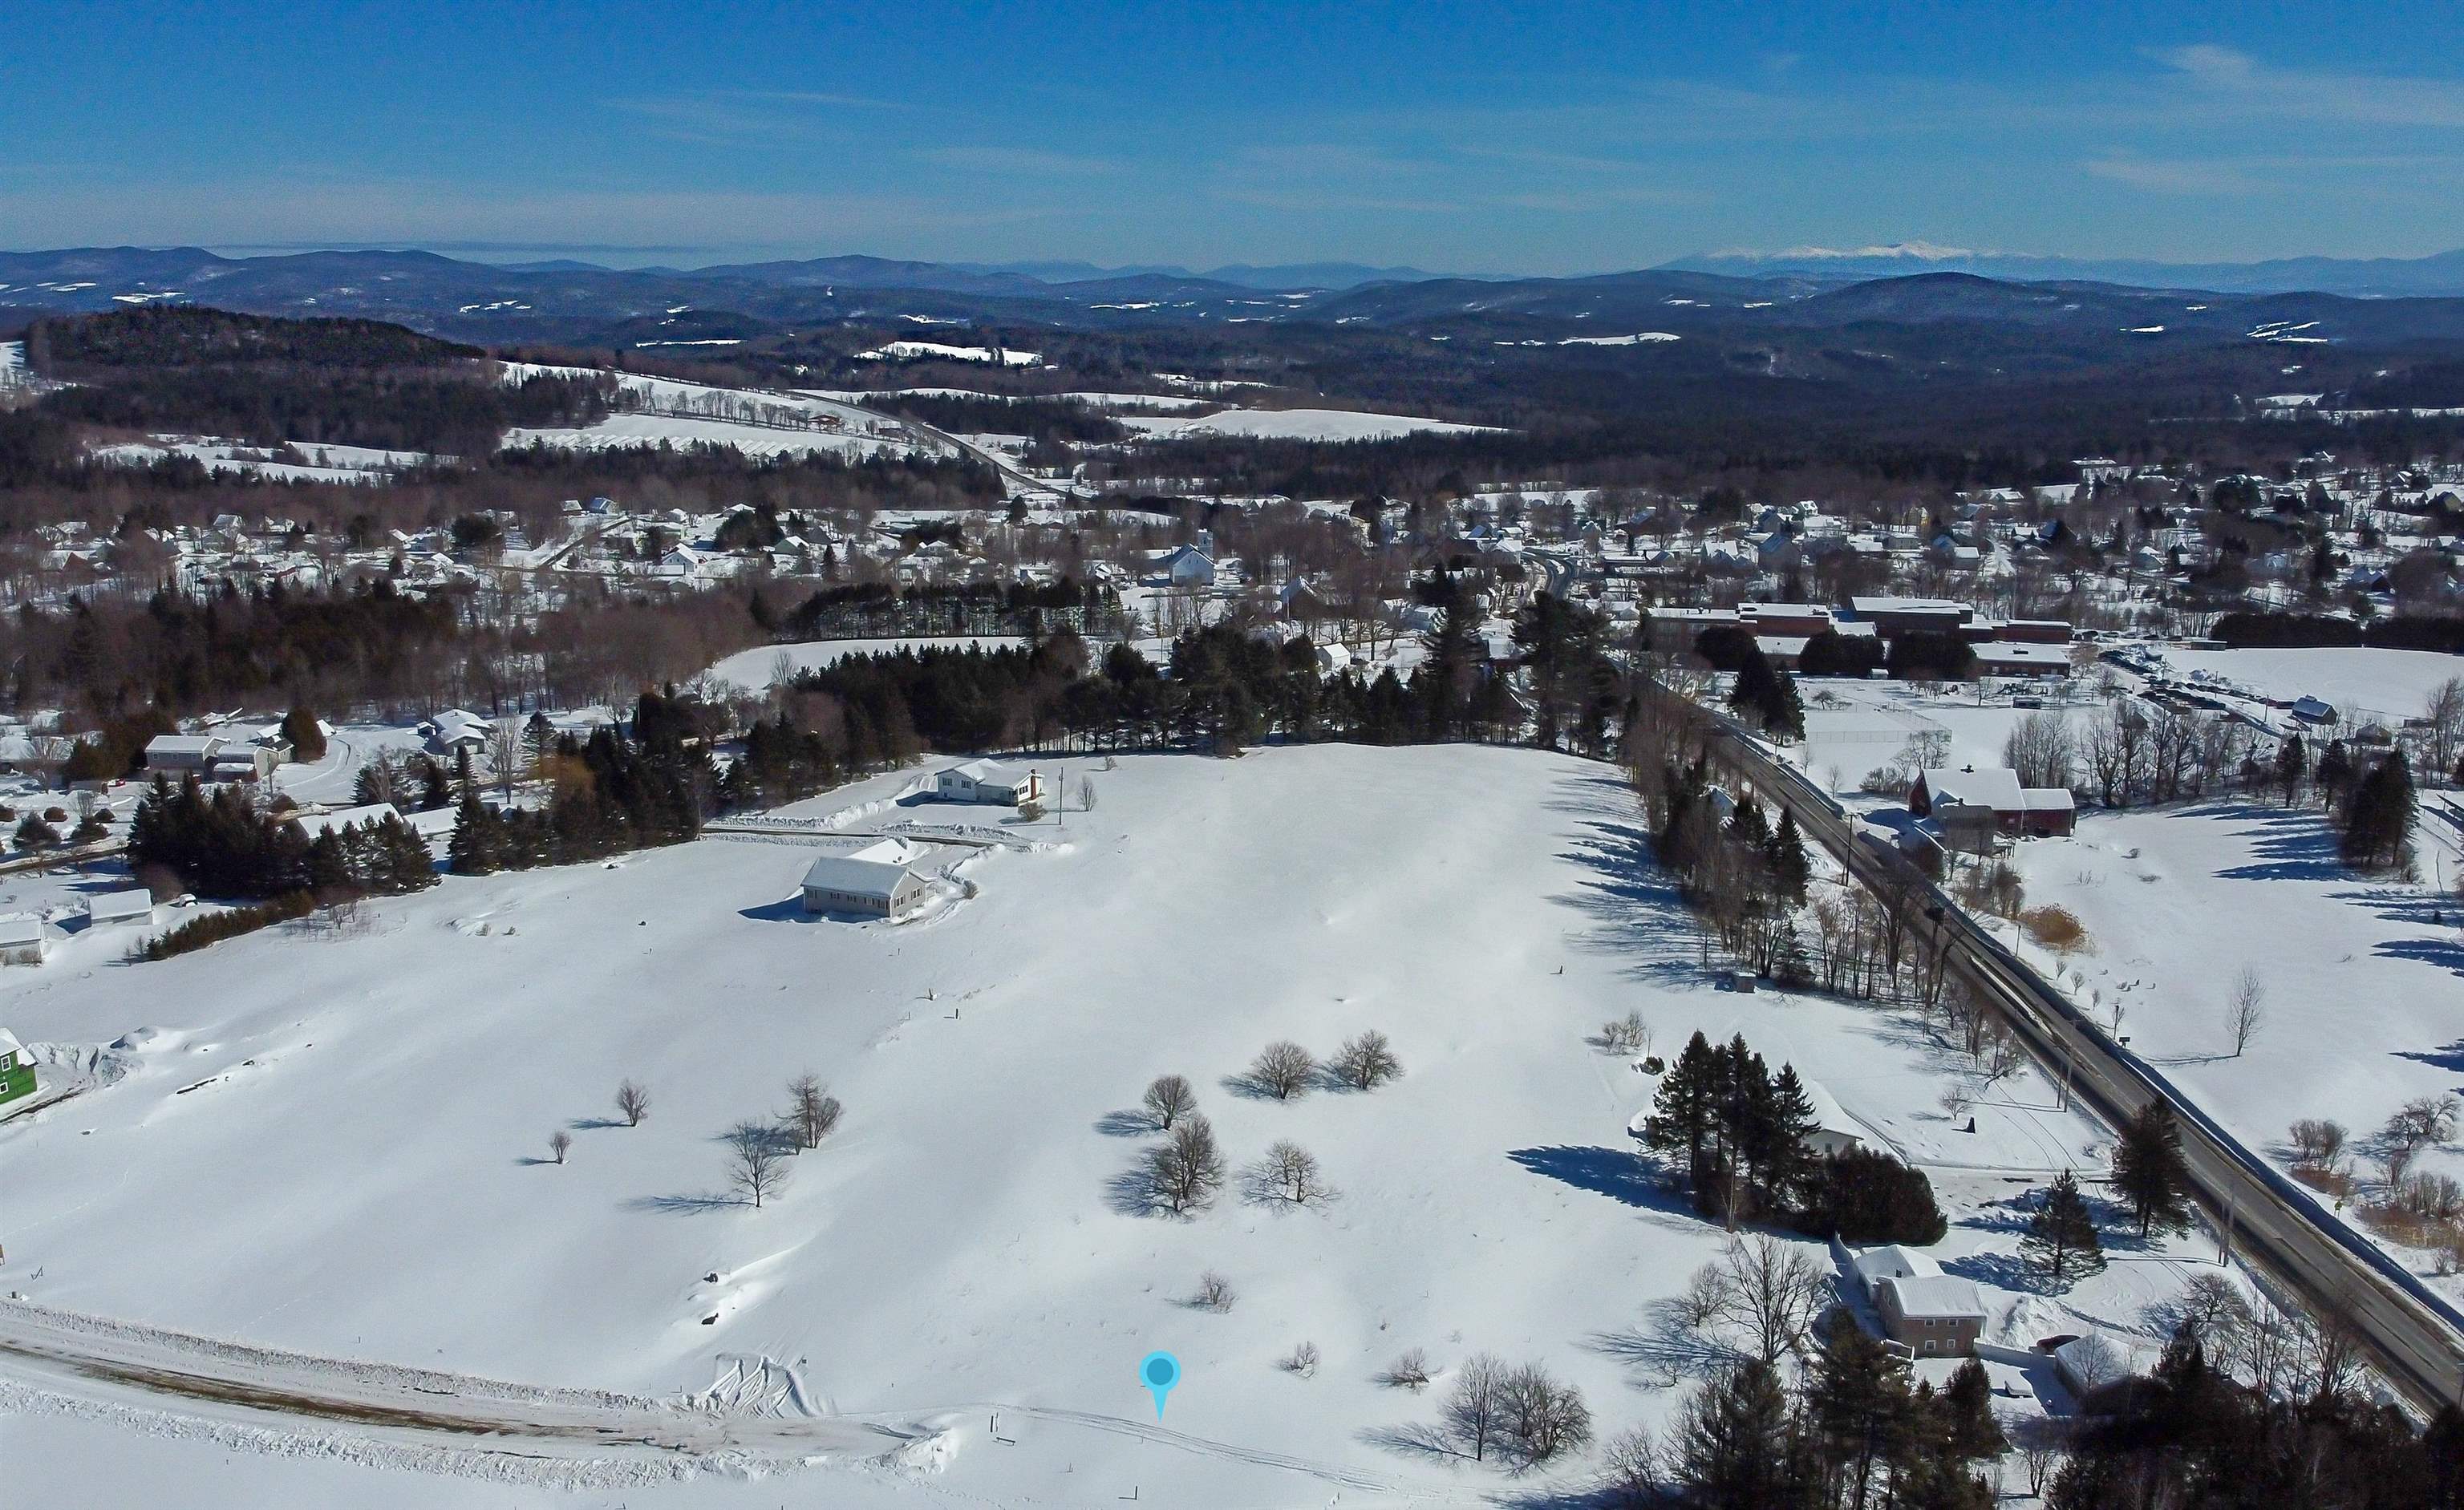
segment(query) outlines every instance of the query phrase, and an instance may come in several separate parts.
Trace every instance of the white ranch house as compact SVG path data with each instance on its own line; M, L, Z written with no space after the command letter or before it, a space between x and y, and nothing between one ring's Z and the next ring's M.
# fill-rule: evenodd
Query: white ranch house
M942 770L935 777L935 792L941 800L1016 806L1044 800L1045 790L1041 774L1032 770L1024 771L984 760L975 760Z
M913 869L923 851L906 840L891 837L844 855L825 855L816 860L804 875L802 889L803 910L808 912L849 914L895 919L909 911L928 894L930 885Z

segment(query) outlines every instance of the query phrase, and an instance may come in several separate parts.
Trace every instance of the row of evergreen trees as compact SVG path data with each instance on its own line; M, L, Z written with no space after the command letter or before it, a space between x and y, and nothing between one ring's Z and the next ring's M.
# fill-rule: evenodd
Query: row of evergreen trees
M249 792L237 784L223 785L208 797L193 776L175 785L160 774L131 819L129 857L133 869L167 869L190 891L226 898L270 898L303 890L325 896L402 893L434 884L433 859L423 840L397 817L328 828L311 841L297 822L259 808Z

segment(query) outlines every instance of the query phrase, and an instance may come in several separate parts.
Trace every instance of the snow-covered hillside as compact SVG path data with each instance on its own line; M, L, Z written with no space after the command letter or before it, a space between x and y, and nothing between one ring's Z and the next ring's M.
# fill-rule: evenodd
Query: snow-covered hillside
M1666 1414L1676 1399L1636 1357L1647 1308L1717 1251L1722 1236L1647 1180L1625 1133L1653 1082L1585 1039L1632 1008L1668 1050L1698 1027L1799 1064L1880 1142L1928 1163L1956 1220L1945 1258L1990 1287L1998 1336L2127 1322L2182 1282L2176 1261L2123 1262L2058 1305L2004 1291L2017 1236L2000 1203L2036 1171L2097 1164L2101 1136L2024 1073L1981 1100L1970 1134L1935 1105L1949 1058L1903 1018L1821 998L1712 991L1691 927L1647 865L1631 796L1611 768L1525 750L1326 747L1265 750L1235 761L1162 755L1067 765L1096 784L1097 807L965 862L974 898L902 928L809 919L794 898L817 847L794 835L714 837L611 864L445 882L340 936L274 930L162 964L0 971L0 1020L31 1043L129 1044L119 1082L1 1129L10 1287L41 1303L305 1352L664 1397L704 1390L747 1356L794 1373L803 1410L890 1413L927 1434L890 1468L828 1479L828 1503L894 1505L920 1491L1006 1507L1141 1498L1203 1507L1305 1502L1394 1487L1440 1503L1581 1479L1583 1462L1520 1480L1408 1443L1437 1401L1377 1381L1407 1347L1446 1368L1478 1349L1543 1361L1587 1394L1604 1431ZM1321 1210L1273 1210L1232 1195L1186 1221L1127 1210L1117 1185L1153 1137L1134 1109L1151 1076L1187 1074L1237 1168L1286 1137L1315 1151L1342 1196ZM720 1134L737 1120L779 1113L789 1077L810 1069L846 1103L846 1124L760 1211L727 1196ZM1236 1080L1272 1039L1324 1051L1369 1028L1389 1033L1407 1073L1378 1091L1259 1100ZM235 1468L150 1437L88 1477L121 1493L193 1470L231 1491L184 1484L184 1503L349 1483L332 1462L290 1480L245 1453ZM11 1420L12 1455L92 1455L101 1437L86 1419L36 1413ZM1133 1366L1157 1346L1185 1364L1159 1440ZM610 1096L627 1076L651 1088L649 1121L621 1126ZM806 805L824 813L892 796L904 773ZM1209 1269L1240 1292L1227 1314L1187 1303ZM1323 1350L1313 1378L1275 1365L1302 1341ZM990 810L924 806L908 817L991 822Z
M1387 440L1413 433L1457 434L1481 432L1491 427L1408 416L1329 409L1297 408L1275 410L1232 409L1194 418L1121 415L1120 424L1149 438L1211 436L1323 441Z

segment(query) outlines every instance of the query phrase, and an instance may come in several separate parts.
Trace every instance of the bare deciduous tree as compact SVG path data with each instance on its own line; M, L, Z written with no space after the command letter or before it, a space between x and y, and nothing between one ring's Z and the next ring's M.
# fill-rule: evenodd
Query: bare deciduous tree
M732 1187L759 1209L783 1185L789 1172L787 1140L777 1127L762 1123L747 1122L737 1125L725 1136L730 1157L729 1176Z
M1250 1184L1260 1197L1304 1205L1332 1197L1333 1192L1325 1180L1317 1159L1298 1145L1288 1141L1278 1141L1271 1145L1265 1158L1250 1171Z
M2254 968L2246 966L2239 972L2228 1007L2228 1024L2233 1039L2234 1056L2239 1058L2264 1022L2266 993L2263 983Z
M1608 1052L1627 1055L1648 1052L1649 1034L1639 1011L1631 1011L1623 1018L1605 1023L1601 1029L1600 1041Z
M1260 1087L1279 1100L1287 1100L1305 1091L1316 1067L1313 1058L1300 1046L1287 1040L1278 1040L1262 1051L1250 1067L1250 1077Z
M804 1149L812 1149L834 1129L840 1120L843 1109L838 1100L827 1094L825 1088L816 1076L806 1073L789 1083L790 1106L785 1119L799 1145Z
M1449 1433L1460 1442L1471 1447L1475 1460L1484 1460L1486 1448L1499 1431L1507 1368L1502 1360L1491 1354L1480 1352L1465 1360L1458 1369L1442 1413Z
M1147 1088L1142 1099L1144 1107L1154 1118L1161 1130L1171 1131L1177 1120L1195 1110L1196 1099L1190 1082L1181 1076L1176 1074L1156 1077Z
M1320 1351L1313 1343L1304 1341L1296 1346L1279 1364L1282 1368L1302 1378L1313 1377L1320 1361Z
M1225 1164L1206 1117L1192 1113L1177 1122L1162 1144L1149 1153L1146 1166L1149 1197L1179 1215L1204 1207L1221 1186Z
M1601 1464L1601 1488L1610 1503L1621 1510L1641 1510L1660 1502L1661 1466L1659 1447L1647 1427L1638 1425L1613 1435L1603 1446Z
M2455 1135L2458 1103L2453 1094L2416 1098L2404 1104L2387 1122L2379 1136L2385 1149L2390 1185L2399 1184L2412 1159L2425 1149L2451 1141Z
M572 1144L570 1133L562 1129L558 1129L550 1136L549 1145L555 1164L561 1165L565 1163L567 1153Z
M1199 1307L1220 1313L1227 1313L1233 1306L1237 1299L1237 1291L1227 1278L1213 1270L1201 1274L1193 1302Z
M1802 1247L1766 1235L1732 1239L1720 1258L1707 1268L1715 1280L1705 1290L1714 1316L1742 1335L1745 1350L1770 1365L1805 1347L1812 1324L1819 1311L1824 1281L1821 1268Z
M1527 1364L1508 1372L1502 1386L1502 1423L1518 1457L1530 1466L1541 1464L1590 1442L1593 1433L1590 1412L1577 1389L1558 1382L1539 1364Z
M1402 1067L1384 1034L1368 1030L1345 1042L1329 1066L1340 1080L1357 1089L1370 1090L1401 1075Z
M2333 1173L2342 1161L2347 1141L2346 1128L2332 1120L2303 1118L2294 1122L2290 1128L2290 1138L2298 1162Z
M1405 1350L1389 1366L1383 1376L1383 1382L1391 1387L1404 1388L1417 1391L1430 1383L1430 1373L1424 1350L1416 1347Z
M637 1127L647 1117L650 1105L650 1096L646 1086L638 1082L628 1079L620 1083L615 1096L615 1104L620 1114L625 1117L628 1127Z

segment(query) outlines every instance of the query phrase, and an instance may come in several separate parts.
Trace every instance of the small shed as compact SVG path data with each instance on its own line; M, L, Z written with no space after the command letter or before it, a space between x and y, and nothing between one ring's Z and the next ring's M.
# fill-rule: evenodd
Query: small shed
M154 915L154 904L150 889L141 886L95 894L89 898L87 906L89 926L96 927L152 923Z
M47 956L53 942L53 931L39 914L29 912L0 914L0 956L13 956L30 952L37 961Z

